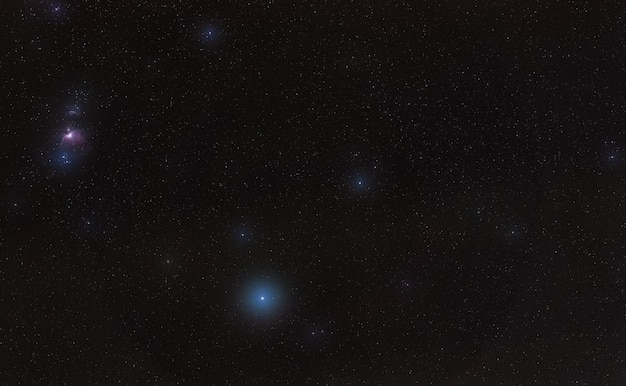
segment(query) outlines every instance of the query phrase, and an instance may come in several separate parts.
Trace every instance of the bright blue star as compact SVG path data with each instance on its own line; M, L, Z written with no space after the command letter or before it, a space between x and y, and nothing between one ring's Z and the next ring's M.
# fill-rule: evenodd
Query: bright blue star
M620 154L617 150L613 150L615 151L610 152L606 158L606 164L611 167L614 167L619 165L621 160Z
M278 304L278 299L279 295L277 290L268 284L264 284L264 285L253 288L250 297L248 304L249 309L257 313L266 313L272 311Z
M57 170L63 173L69 173L80 170L79 166L81 165L82 158L82 154L78 150L74 148L70 148L63 146L59 146L51 152L48 159L49 164Z
M56 3L52 3L48 6L48 10L50 14L56 18L60 18L64 16L65 14L65 7L60 3L54 2Z
M212 25L207 25L200 28L199 33L200 41L205 44L217 43L221 34L220 30L216 26Z
M61 165L68 165L72 164L72 158L73 158L71 154L67 152L62 152L59 157L58 162Z
M363 192L369 190L369 186L368 181L365 177L361 175L357 175L357 176L352 177L350 182L350 186L353 191L359 192Z
M249 227L240 225L233 230L233 232L232 236L235 242L240 245L247 245L252 239L253 233L251 229Z
M280 285L267 279L263 279L252 283L244 289L242 296L242 307L247 314L257 319L272 319L278 315L284 304L284 297Z

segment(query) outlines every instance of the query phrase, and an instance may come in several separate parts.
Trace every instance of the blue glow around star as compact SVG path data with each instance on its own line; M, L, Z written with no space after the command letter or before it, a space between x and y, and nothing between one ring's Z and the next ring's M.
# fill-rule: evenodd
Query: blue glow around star
M74 155L70 152L65 151L61 151L58 155L56 159L57 164L61 166L65 166L70 165L74 162Z
M213 44L218 42L221 35L220 29L214 25L205 25L199 29L199 38L201 43L206 44Z
M612 140L610 141L605 141L602 149L599 154L599 158L601 166L607 171L616 171L620 170L623 164L625 158L624 158L622 150L619 144L616 141Z
M83 158L79 148L64 146L61 145L49 153L48 163L56 170L65 174L80 170Z
M242 246L248 245L252 238L253 234L251 228L243 225L239 225L234 228L232 236L235 243Z
M263 279L250 283L244 290L242 296L242 307L248 315L258 319L270 319L276 317L284 304L284 298L283 291L279 284L268 279Z
M369 190L370 188L370 184L368 178L367 178L363 175L356 175L350 178L349 184L351 189L352 190L356 192L364 192Z
M622 159L620 152L618 150L614 149L614 150L609 151L604 160L604 164L609 167L614 168L618 167L621 163Z
M59 19L60 18L64 18L66 14L66 9L65 5L60 2L53 2L49 4L48 5L47 10L48 14L55 18Z
M258 313L260 312L264 313L269 312L276 308L280 300L280 296L275 289L268 285L252 289L248 295L247 304L248 308L253 311Z

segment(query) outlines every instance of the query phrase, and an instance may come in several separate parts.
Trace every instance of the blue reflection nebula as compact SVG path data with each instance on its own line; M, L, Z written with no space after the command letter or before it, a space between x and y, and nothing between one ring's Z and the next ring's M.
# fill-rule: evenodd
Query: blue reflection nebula
M366 177L362 175L356 175L351 178L350 183L350 188L355 192L365 192L369 190L370 188L368 181Z
M57 19L64 18L66 14L66 7L60 2L53 2L49 4L48 5L47 10L49 15L52 17Z
M277 316L281 308L283 301L282 291L279 285L269 280L260 280L249 285L245 290L243 296L243 307L247 313L255 317L265 319Z
M56 161L57 165L61 166L65 166L73 164L75 157L75 155L71 152L65 151L61 151L56 154Z
M220 29L213 25L205 25L199 29L200 40L202 43L207 44L218 43L221 33Z

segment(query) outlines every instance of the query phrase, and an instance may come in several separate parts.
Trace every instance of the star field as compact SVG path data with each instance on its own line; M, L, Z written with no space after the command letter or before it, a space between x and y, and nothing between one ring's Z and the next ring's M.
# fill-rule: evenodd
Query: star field
M7 2L0 13L3 48L0 52L1 85L0 298L0 383L47 385L367 384L498 385L555 384L622 385L626 383L626 163L625 14L620 2L432 2L136 1L30 0Z

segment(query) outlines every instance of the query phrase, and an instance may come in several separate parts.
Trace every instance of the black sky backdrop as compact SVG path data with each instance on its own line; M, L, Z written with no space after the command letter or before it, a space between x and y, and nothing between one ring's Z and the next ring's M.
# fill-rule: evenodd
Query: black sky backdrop
M404 2L168 1L130 1L8 0L0 11L1 214L0 219L0 383L49 385L362 384L510 385L517 384L625 384L626 378L625 214L626 7L620 1L410 1Z

